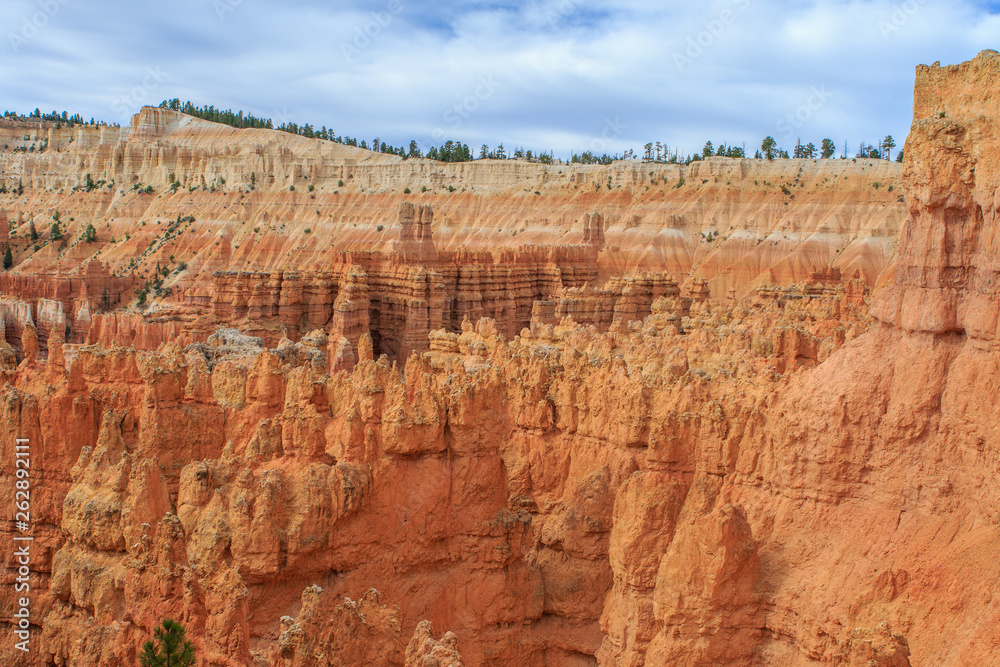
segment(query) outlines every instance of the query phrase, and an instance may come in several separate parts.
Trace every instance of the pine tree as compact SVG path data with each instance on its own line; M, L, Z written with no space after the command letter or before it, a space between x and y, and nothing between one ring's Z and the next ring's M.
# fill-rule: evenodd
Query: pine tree
M97 236L95 228L92 224L88 224L84 234L83 240L88 243L92 243L97 240Z
M764 156L769 160L774 160L778 153L777 142L773 137L769 136L762 141L761 150Z
M822 140L821 147L821 157L824 159L830 159L834 155L836 151L836 147L834 143L831 139L827 138Z
M887 135L882 142L881 146L883 150L883 154L886 160L891 160L891 153L892 149L896 147L896 143L891 135Z
M193 667L195 663L195 650L193 644L185 638L186 630L182 625L170 619L165 619L160 626L153 631L155 640L148 640L143 646L140 655L140 663L142 667Z
M7 247L4 255L3 262L3 270L9 270L13 265L13 258L12 253L10 247Z

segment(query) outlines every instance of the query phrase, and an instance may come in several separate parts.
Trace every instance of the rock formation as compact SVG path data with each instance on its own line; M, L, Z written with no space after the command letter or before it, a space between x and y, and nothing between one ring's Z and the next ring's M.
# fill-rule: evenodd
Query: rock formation
M10 247L9 226L8 218L6 212L0 207L0 253L5 252Z
M688 166L619 162L609 165L545 165L513 160L452 164L380 154L269 130L236 130L163 109L144 108L126 129L106 126L58 127L56 123L1 119L0 205L15 222L8 238L17 268L0 278L0 294L35 303L40 297L62 302L74 345L84 342L93 315L131 303L145 289L145 319L181 321L209 307L217 295L216 272L305 279L341 262L337 254L396 250L410 264L457 260L456 265L507 265L530 274L538 261L524 247L565 248L568 240L581 246L570 260L598 273L577 283L562 261L563 281L573 288L637 271L704 278L719 295L732 288L743 298L763 284L784 286L804 282L813 272L835 266L847 277L857 273L872 290L890 283L896 237L907 211L901 203L899 165L878 160L780 160L775 162L714 158ZM64 243L30 238L30 225L43 232L54 216L65 226ZM267 299L274 286L267 283L248 287L247 300ZM488 282L508 277L480 275L470 266L467 277L496 292ZM515 323L502 325L512 335L530 318L530 301ZM81 267L108 272L106 277L80 276ZM95 242L82 238L89 224L97 230ZM191 332L193 341L209 335L210 327ZM464 300L462 291L448 294L450 300ZM315 322L299 327L303 333L319 326ZM456 331L464 312L450 323Z
M796 284L756 285L748 292L705 277L636 266L605 276L610 227L591 211L574 243L460 252L437 245L444 212L402 206L398 239L382 247L331 253L322 266L218 271L209 296L193 290L145 316L119 310L90 316L89 341L80 341L61 292L0 299L7 343L0 344L0 455L12 460L17 436L32 442L32 652L27 662L8 644L0 648L2 664L131 665L152 628L166 615L184 622L204 665L737 665L990 665L1000 660L999 605L988 583L1000 576L995 415L989 407L1000 378L996 357L997 297L991 259L997 224L996 92L1000 87L1000 54L986 51L969 64L919 68L904 177L911 220L901 234L895 284L880 290L847 265L812 267ZM182 129L172 115L143 113L133 130L161 142ZM13 609L13 563L9 555L1 608ZM14 526L0 529L0 548L13 555ZM146 340L140 346L120 346L119 331ZM0 484L12 498L16 478L7 468Z

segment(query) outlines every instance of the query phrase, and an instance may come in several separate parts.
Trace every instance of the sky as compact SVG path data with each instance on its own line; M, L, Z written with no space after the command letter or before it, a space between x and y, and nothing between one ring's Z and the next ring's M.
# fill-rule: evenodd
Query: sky
M685 153L699 152L706 141L746 146L750 155L769 134L784 148L829 138L854 152L860 142L875 144L890 133L901 147L910 126L914 69L917 64L952 64L968 60L984 49L1000 49L1000 2L973 0L719 0L688 1L614 0L459 1L391 0L324 2L317 0L177 0L168 3L129 0L5 0L0 25L0 111L63 110L125 126L141 106L172 98L246 111L282 122L326 126L338 134L403 146L415 139L424 149L450 139L469 144L476 153L482 144L549 152L564 159L574 152L621 153L657 141Z

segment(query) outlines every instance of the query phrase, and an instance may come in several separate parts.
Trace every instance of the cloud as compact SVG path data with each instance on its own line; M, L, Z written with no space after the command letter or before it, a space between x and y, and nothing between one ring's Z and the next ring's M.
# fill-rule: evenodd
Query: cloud
M920 63L964 61L993 44L1000 25L998 3L962 0L945 4L924 0L717 0L654 5L643 0L546 0L523 2L392 0L330 4L316 0L181 0L169 5L107 0L99 13L79 0L9 0L2 22L0 77L6 95L0 106L25 112L35 108L66 110L121 123L142 104L175 97L333 128L337 133L407 145L413 137L426 147L444 136L469 143L556 150L557 156L597 148L618 153L657 140L693 153L707 140L755 146L768 134L790 147L800 135L803 141L876 142L887 134L904 137L911 121L913 68Z

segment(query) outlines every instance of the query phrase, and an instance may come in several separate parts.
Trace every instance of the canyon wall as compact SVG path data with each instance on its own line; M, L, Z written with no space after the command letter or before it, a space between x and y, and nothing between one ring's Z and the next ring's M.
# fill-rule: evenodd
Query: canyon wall
M733 401L747 381L767 391L787 381L773 369L812 368L866 328L863 312L830 295L762 302L758 312L736 305L695 301L684 318L663 297L654 314L615 333L538 323L508 343L489 319L463 324L461 335L435 332L433 352L410 356L404 368L373 357L365 335L353 371L328 374L321 331L267 351L258 339L226 330L186 348L170 342L154 353L86 345L69 361L54 348L46 365L28 358L16 371L11 360L4 428L31 438L40 497L35 504L38 640L37 664L127 664L158 617L169 615L185 622L207 665L348 664L354 655L381 656L374 664L403 664L405 637L420 636L422 620L455 634L439 652L460 651L464 664L590 664L629 631L604 598L619 595L619 576L652 589L650 564L669 541L657 523L681 508L697 482L692 454L679 451L675 431L684 422L714 451L724 430L751 413ZM647 494L660 498L661 483L671 494L644 507ZM726 418L718 400L737 412Z
M168 615L185 623L205 665L851 665L980 665L1000 661L1000 607L989 584L1000 576L1000 495L992 482L1000 469L992 396L1000 382L996 344L997 112L1000 54L986 51L968 64L917 68L914 119L903 169L906 211L892 285L880 285L858 250L850 262L793 261L785 276L758 282L757 263L731 285L705 267L678 272L615 245L605 194L591 194L578 224L561 243L540 233L518 249L475 247L430 197L384 195L378 206L393 206L383 244L329 243L324 262L245 264L230 239L195 272L143 314L114 311L92 315L86 339L76 344L50 334L39 356L40 319L59 330L58 296L13 298L0 311L19 328L0 347L0 455L11 461L16 436L31 440L33 469L32 652L27 663L7 645L0 649L3 664L128 665L159 620ZM147 109L135 120L126 141L176 141L193 151L222 130ZM13 525L0 533L8 568L0 609L13 609ZM889 267L895 230L868 228L866 249L885 241L880 267ZM690 182L698 169L783 169L762 163L713 160L683 173ZM114 332L153 325L143 349L117 346ZM379 155L371 173L420 167ZM509 193L460 195L504 208ZM172 216L173 231L214 225ZM14 476L5 468L0 484L12 498ZM517 163L498 167L497 175L536 167ZM113 280L124 259L107 250ZM330 178L331 164L317 159L312 168ZM815 199L813 222L830 218ZM447 167L473 179L474 165ZM603 176L631 165L585 170Z
M899 164L878 160L742 160L715 158L685 166L626 161L606 166L570 164L543 165L516 160L448 164L422 159L405 159L269 130L238 130L162 109L144 108L128 128L86 126L56 129L55 124L0 120L0 208L9 211L17 273L50 273L98 258L116 275L152 280L156 265L179 269L164 282L175 290L204 285L215 271L322 270L338 251L384 251L397 236L388 233L400 205L407 200L434 210L433 230L439 251L499 251L528 245L582 244L586 214L601 212L605 247L600 256L601 280L637 269L704 278L717 293L734 287L742 296L765 284L785 285L803 281L812 272L835 266L847 277L857 273L874 289L891 281L895 242L907 212L901 201ZM53 216L58 216L66 243L46 241ZM96 241L85 242L82 236L88 223L96 229ZM28 238L33 220L42 242Z
M269 346L321 327L338 340L332 307L354 263L368 279L355 281L356 292L368 287L368 326L377 352L402 360L412 350L424 351L438 315L408 301L434 299L445 329L456 333L463 318L493 317L508 338L528 324L535 301L556 302L554 317L573 316L578 323L609 327L626 282L676 281L684 291L746 298L762 287L802 284L818 274L863 280L871 291L891 284L898 231L906 215L900 189L900 165L878 160L741 160L713 158L686 166L627 161L610 165L540 164L514 160L449 164L382 154L271 130L239 130L163 109L144 108L127 128L0 119L0 209L10 226L0 223L0 251L12 250L13 268L0 277L0 295L28 303L17 312L32 312L9 328L5 338L18 351L20 327L30 322L38 328L43 359L53 323L65 324L64 342L133 344L150 351L165 340L204 341L217 325L245 317ZM642 317L661 290L655 288L632 317Z

